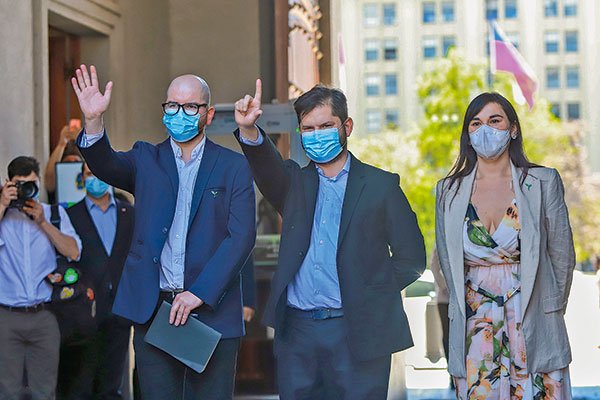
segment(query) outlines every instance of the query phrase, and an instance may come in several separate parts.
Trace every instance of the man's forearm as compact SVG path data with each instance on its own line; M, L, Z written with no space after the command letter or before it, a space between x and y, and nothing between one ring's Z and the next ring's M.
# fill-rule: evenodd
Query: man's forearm
M61 160L65 150L66 146L66 142L60 141L59 142L50 156L47 164L44 176L44 185L46 189L50 192L54 192L56 187L55 176L55 164Z
M0 221L2 220L7 209L7 207L2 204L0 204Z
M59 230L47 221L43 221L39 226L44 232L55 247L58 252L64 256L72 260L77 260L79 257L79 251L76 240L71 237L64 234Z

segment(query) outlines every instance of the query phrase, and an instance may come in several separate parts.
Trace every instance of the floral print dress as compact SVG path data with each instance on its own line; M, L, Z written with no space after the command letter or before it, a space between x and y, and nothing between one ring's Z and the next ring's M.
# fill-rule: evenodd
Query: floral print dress
M526 399L530 400L547 399L567 400L571 398L568 368L548 373L530 374L527 369L525 342L522 330L520 266L520 224L516 201L513 200L496 230L491 235L480 220L472 203L468 205L463 234L465 269L466 317L466 378L455 378L456 394L459 400L476 399L489 400Z

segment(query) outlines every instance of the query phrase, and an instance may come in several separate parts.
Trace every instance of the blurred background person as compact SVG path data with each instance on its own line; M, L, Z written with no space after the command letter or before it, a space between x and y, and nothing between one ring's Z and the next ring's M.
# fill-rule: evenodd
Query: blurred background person
M84 199L68 209L67 212L83 244L83 249L78 266L82 274L87 275L94 284L97 309L98 331L94 336L64 343L61 352L59 375L59 394L66 399L117 399L122 398L121 390L131 330L131 322L112 313L112 306L125 261L130 246L134 220L134 211L131 205L115 198L111 193L110 186L93 175L85 162L81 168L87 193Z
M54 399L59 359L60 333L56 318L48 308L53 290L45 278L57 268L57 252L71 260L78 260L81 250L81 243L63 207L58 207L61 223L61 230L51 225L51 205L38 202L39 186L39 164L35 158L22 156L12 160L8 166L8 180L1 189L0 200L0 399L18 399L23 393L24 372L32 399Z
M75 142L77 136L81 130L81 121L78 119L72 119L69 124L64 126L61 131L57 145L51 153L46 166L44 174L44 187L47 191L49 204L53 204L56 200L56 163L61 162L81 162L83 159Z

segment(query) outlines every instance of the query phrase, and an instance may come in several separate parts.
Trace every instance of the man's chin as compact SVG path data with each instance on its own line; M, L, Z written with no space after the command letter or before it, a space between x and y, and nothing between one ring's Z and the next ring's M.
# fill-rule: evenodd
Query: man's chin
M348 152L346 146L344 146L344 147L340 153L335 158L328 162L324 163L316 163L320 166L327 166L333 164L343 158Z

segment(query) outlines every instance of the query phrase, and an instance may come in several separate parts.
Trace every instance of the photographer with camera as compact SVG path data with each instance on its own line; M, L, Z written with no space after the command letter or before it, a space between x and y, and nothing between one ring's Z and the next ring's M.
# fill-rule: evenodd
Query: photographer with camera
M26 368L27 383L33 399L43 399L54 398L59 357L60 333L56 318L47 308L53 289L44 279L57 268L56 258L57 252L72 260L78 260L81 250L81 242L74 229L65 210L59 207L59 213L62 222L60 231L51 224L51 205L38 202L39 184L39 164L35 158L22 156L12 160L8 166L8 178L0 192L0 399L19 399L23 391L23 375Z

